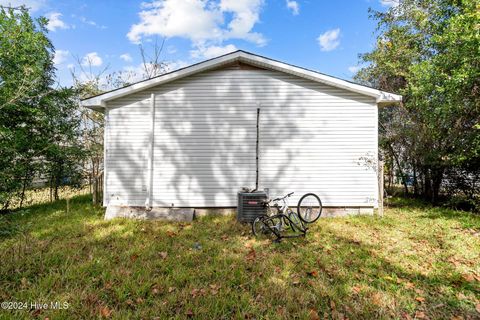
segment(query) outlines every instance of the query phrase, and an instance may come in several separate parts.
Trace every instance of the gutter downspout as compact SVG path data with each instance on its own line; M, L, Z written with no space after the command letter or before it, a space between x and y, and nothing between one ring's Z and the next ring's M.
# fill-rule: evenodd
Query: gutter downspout
M103 193L102 198L103 196L102 203L103 207L108 206L110 198L108 197L107 182L108 173L107 168L108 150L107 146L110 141L109 136L109 112L106 106L106 103L102 101L101 106L104 111L104 121L103 144L103 170L104 174L103 179Z
M150 129L149 142L148 159L147 194L145 205L146 210L152 210L153 181L153 171L154 149L154 140L155 118L155 96L152 92L150 100L150 112L151 116Z
M259 146L260 140L259 142L260 136L260 109L260 105L261 104L257 103L256 126L256 173L255 188L253 192L258 191L259 185Z

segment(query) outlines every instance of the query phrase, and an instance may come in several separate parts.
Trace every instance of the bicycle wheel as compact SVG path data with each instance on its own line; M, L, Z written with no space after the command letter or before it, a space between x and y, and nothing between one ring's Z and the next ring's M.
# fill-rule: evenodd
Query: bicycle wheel
M265 216L260 216L255 219L252 223L252 232L257 238L264 239L276 238L274 221L272 221L269 217Z
M290 225L291 229L295 232L295 231L304 232L305 230L303 223L295 212L291 211L290 211L288 215L289 218L291 222Z
M280 208L278 206L274 205L268 205L266 209L266 215L270 217L276 215L280 213Z
M298 215L303 222L308 223L312 223L316 221L320 217L322 210L322 204L320 198L316 195L312 193L309 193L302 196L298 203L297 208Z

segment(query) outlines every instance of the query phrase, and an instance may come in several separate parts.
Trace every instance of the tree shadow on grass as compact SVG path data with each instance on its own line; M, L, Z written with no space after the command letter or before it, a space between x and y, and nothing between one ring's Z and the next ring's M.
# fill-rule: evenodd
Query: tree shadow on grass
M472 229L480 230L480 215L470 212L441 207L436 207L424 201L416 199L394 198L388 202L388 207L404 210L415 211L420 212L416 215L420 218L424 218L436 220L441 220L458 222L464 229Z
M35 228L40 224L48 223L50 225L62 224L52 218L56 216L61 217L64 212L66 215L67 205L66 200L62 199L50 203L36 204L19 209L12 210L9 214L4 215L0 215L0 241L6 240L14 237L19 234L28 232ZM81 214L96 215L103 214L103 208L90 206L92 199L91 195L80 195L71 198L69 205L71 209L69 213L80 218L79 213ZM80 211L79 208L85 209Z
M432 208L423 214L419 216L422 218L448 220L457 222L465 229L475 229L480 232L480 215L475 214L463 211L458 211L450 209L442 208Z
M457 298L459 292L468 297L478 295L478 286L463 279L452 266L437 267L436 273L422 274L383 255L381 243L369 244L356 240L328 227L315 227L307 237L275 244L259 241L251 237L249 227L235 223L232 217L206 217L191 223L173 223L125 220L103 221L100 216L88 220L81 210L71 215L56 216L59 207L51 209L49 218L31 228L32 233L42 237L31 236L28 243L15 261L3 260L0 297L14 299L67 299L71 305L67 312L48 310L41 313L42 317L71 316L78 318L97 317L108 310L113 317L162 317L185 318L191 313L197 318L274 318L309 317L311 310L337 319L343 315L353 319L364 318L400 318L403 312L412 315L417 311L422 311L432 318L449 318L455 314L473 318L477 316L471 303ZM11 245L21 247L22 242ZM417 296L426 301L416 301ZM52 226L60 218L62 222Z

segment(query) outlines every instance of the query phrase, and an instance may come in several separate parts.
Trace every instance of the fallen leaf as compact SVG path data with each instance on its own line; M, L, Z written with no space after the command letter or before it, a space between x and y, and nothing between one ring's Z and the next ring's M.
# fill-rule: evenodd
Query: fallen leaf
M361 291L361 287L357 286L353 286L355 287L352 287L352 292L356 294L360 293Z
M175 289L175 287L169 287L168 292L170 293L174 291Z
M190 291L190 293L192 296L192 298L197 298L195 297L205 295L205 289L192 289L192 291Z
M110 318L111 314L112 314L112 310L111 310L106 306L102 306L104 307L101 307L100 311L100 315L105 318Z
M166 259L168 254L166 253L168 252L160 252L159 254L162 259Z
M246 260L248 261L252 261L256 259L256 252L252 247L247 254L246 256Z
M40 315L42 311L42 309L36 309L32 312L32 316L36 317Z
M382 295L378 292L376 292L372 294L371 299L373 304L377 306L381 306L382 304Z
M411 282L408 282L404 284L404 287L407 289L411 289L415 287L415 284Z
M449 257L451 258L447 259L447 261L453 264L453 265L457 267L461 264L458 260L453 257Z
M24 288L28 286L28 280L26 278L22 278L21 281L21 286Z
M415 292L419 295L423 295L424 293L424 291L420 289L415 289Z
M175 237L177 234L174 232L170 230L166 231L167 236L171 237Z
M138 304L142 304L144 301L144 299L140 297L136 299L136 303Z
M310 276L313 277L318 277L318 272L316 270L312 270L312 271L306 273Z
M318 314L315 310L311 309L309 313L309 316L310 320L320 320L320 318Z
M452 320L464 320L464 317L462 316L453 316L449 319Z
M136 254L132 254L130 257L130 259L133 263L134 262L138 259L138 255Z
M420 319L427 319L427 318L424 312L422 311L416 311L415 314L415 318Z
M190 293L193 298L195 298L199 295L200 291L201 290L194 288L196 289L192 289Z
M409 320L413 319L411 317L407 312L403 312L402 315L402 319Z
M421 297L416 297L415 300L422 303L425 301L425 298Z
M278 307L276 312L279 317L284 317L286 314L286 308L282 306Z
M480 312L480 303L477 303L475 307L476 310L479 314Z
M212 295L216 295L217 294L219 289L220 289L220 285L212 284L208 286L210 287L210 292Z
M475 281L475 277L471 274L464 274L463 276L462 274L462 278L466 281L469 282L473 282Z
M335 314L334 312L334 315L336 315L336 319L341 320L346 320L345 315L342 313L338 312Z
M155 295L159 294L159 292L160 292L158 288L154 287L152 289L152 294Z
M336 305L334 301L332 300L330 300L330 306L332 310L336 310Z
M457 293L457 295L456 295L459 300L463 300L467 299L467 295L466 297L465 294L464 294L460 292L461 293Z

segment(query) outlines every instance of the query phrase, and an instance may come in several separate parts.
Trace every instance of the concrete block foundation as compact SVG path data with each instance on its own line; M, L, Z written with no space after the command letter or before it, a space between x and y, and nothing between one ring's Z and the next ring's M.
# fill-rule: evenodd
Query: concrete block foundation
M115 206L107 206L105 216L105 220L116 218L129 218L147 220L154 220L179 221L184 221L188 222L193 220L194 208L166 208L156 207L148 210L144 207L137 207Z
M189 222L196 218L214 215L236 215L236 208L173 208L155 207L150 210L148 210L144 207L111 206L107 206L105 217L106 220L117 218L129 218L147 220L183 221L185 222ZM322 218L333 217L344 217L352 215L374 215L374 207L354 207L350 208L330 207L324 207L322 211Z

